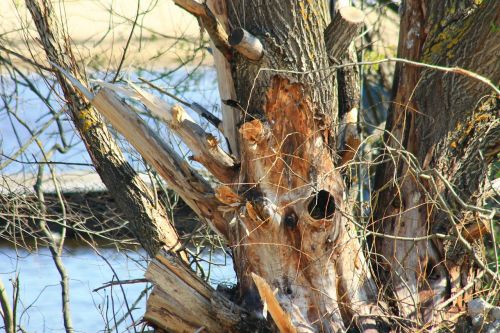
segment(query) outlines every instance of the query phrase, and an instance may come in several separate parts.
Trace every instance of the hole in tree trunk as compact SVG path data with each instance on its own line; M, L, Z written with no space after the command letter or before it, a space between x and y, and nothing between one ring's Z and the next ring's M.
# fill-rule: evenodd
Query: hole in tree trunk
M333 196L329 192L324 190L321 190L315 194L310 200L308 207L308 211L311 217L316 220L325 219L330 219L333 215L335 211L335 202Z
M296 227L298 222L298 217L294 210L292 209L286 209L285 214L283 218L283 221L286 227L292 229Z

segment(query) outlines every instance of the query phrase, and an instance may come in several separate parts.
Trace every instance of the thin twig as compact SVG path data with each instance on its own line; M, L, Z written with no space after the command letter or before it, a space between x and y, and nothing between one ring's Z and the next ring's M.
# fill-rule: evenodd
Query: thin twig
M137 9L135 19L132 26L131 30L126 43L120 62L115 75L112 81L112 82L116 82L124 62L130 43L139 17L140 7L140 0L137 0Z
M2 311L2 315L6 332L7 333L14 333L15 331L12 309L9 302L7 294L6 289L1 279L0 280L0 303Z
M133 279L125 280L111 281L106 283L99 287L92 290L94 292L96 292L100 290L114 285L127 284L146 283L148 282L148 280L143 278L139 279Z

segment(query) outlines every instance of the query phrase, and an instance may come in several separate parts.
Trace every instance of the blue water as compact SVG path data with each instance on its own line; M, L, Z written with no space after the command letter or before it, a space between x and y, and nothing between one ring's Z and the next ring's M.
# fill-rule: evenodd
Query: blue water
M56 144L62 145L64 136L67 143L71 148L64 154L56 151L50 160L55 162L80 163L89 165L54 165L59 171L76 170L92 170L91 161L81 139L76 133L73 125L68 115L63 112L64 102L60 99L61 94L56 85L55 92L50 93L46 81L37 76L31 74L25 79L18 77L22 84L15 84L9 77L0 75L0 93L7 97L5 101L0 99L0 174L10 174L22 171L36 172L36 165L25 164L43 160L43 155L40 149L34 141L29 142L32 134L37 133L42 127L46 127L37 137L46 151ZM150 80L155 84L165 89L188 102L196 102L220 117L219 102L215 71L210 68L201 68L193 72L188 68L183 68L167 75L163 75L169 70L154 72L138 72L129 74L128 81L138 85L144 85L137 79L141 77ZM148 122L167 142L173 142L174 149L182 155L187 154L187 148L176 140L172 138L165 126ZM128 159L135 168L144 168L142 161L130 148L127 143L122 143L122 147ZM216 136L221 136L205 120L187 108L188 113L196 120ZM10 162L8 157L13 157L27 142L29 143L23 154L14 158L25 163ZM103 73L93 73L94 78L108 80ZM160 96L170 103L175 103L174 99L164 96ZM56 117L58 119L63 135L59 132ZM150 92L156 94L151 88L143 87ZM5 162L10 163L7 167L1 168Z
M115 249L107 248L98 249L101 255L107 259L117 274L116 277L106 262L89 247L71 247L64 250L63 261L70 278L70 302L75 332L104 332L114 326L112 318L115 312L117 320L127 313L124 299L124 293L130 307L151 284L145 283L123 284L123 292L119 286L108 287L94 292L93 290L110 281L137 279L143 278L146 266L145 253L141 250L131 250L119 252ZM59 275L54 265L48 249L42 247L34 254L22 249L17 250L10 245L0 244L0 277L7 289L8 295L12 295L12 285L11 280L18 276L20 289L19 297L20 301L17 312L18 323L28 332L64 332L63 319L61 309L61 289L59 283ZM210 259L217 264L211 267L210 282L214 286L222 282L234 282L234 274L229 260L225 261L223 252L218 252ZM143 296L137 303L132 313L133 320L139 322L145 310L146 297ZM129 315L113 332L132 332L132 319ZM206 271L208 263L202 263ZM222 266L225 262L229 266Z

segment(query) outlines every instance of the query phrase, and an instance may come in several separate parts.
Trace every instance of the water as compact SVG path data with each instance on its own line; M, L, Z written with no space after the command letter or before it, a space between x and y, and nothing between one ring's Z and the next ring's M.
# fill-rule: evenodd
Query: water
M0 94L6 98L0 106L0 176L18 173L29 176L36 174L38 166L35 161L43 161L43 154L31 135L36 134L45 150L63 142L62 135L71 148L65 154L55 151L49 160L80 165L62 164L53 165L57 172L93 170L87 153L68 116L62 112L64 103L46 87L46 81L34 74L28 74L27 78L32 86L17 85L7 76L0 76ZM109 261L117 276L105 261L91 248L79 246L70 246L64 250L63 261L70 278L70 299L73 325L76 332L105 332L114 326L113 316L119 319L126 314L125 298L130 306L137 301L132 312L133 320L129 315L113 332L126 332L134 320L139 322L145 310L145 296L141 297L151 286L146 283L125 284L122 289L116 286L93 291L109 281L139 279L143 278L146 266L145 254L143 250L120 252L110 248L99 248L100 254ZM0 277L12 302L12 281L19 277L19 302L16 321L28 332L64 332L61 305L60 277L47 248L41 248L34 254L0 242ZM190 101L196 101L220 117L217 107L219 101L214 70L205 68L193 73L188 67L165 76L160 74L167 71L129 73L130 80L136 81L137 77L152 78L162 76L161 80L155 80L156 84L167 88L178 96ZM234 274L231 265L222 266L227 263L222 252L210 256L206 252L201 256L220 265L211 265L210 283L214 286L221 282L234 282ZM164 139L172 144L175 151L182 155L186 154L187 148L176 141L165 127L152 123L149 118L148 123L159 132ZM145 168L142 162L126 143L121 143L127 158L137 170ZM220 135L202 119L188 109L191 115L215 135ZM59 113L60 132L54 115ZM102 73L93 73L94 76L105 80ZM207 272L208 262L200 262ZM3 324L0 316L0 333ZM17 154L21 149L23 153Z
M145 254L142 250L119 252L115 249L109 248L98 249L99 253L109 261L116 273L116 277L107 263L92 248L79 246L66 248L63 255L63 261L70 278L70 300L73 323L76 332L103 332L115 325L112 319L115 312L117 320L127 313L124 301L124 293L130 307L137 301L131 315L137 323L144 313L146 298L143 294L151 287L148 283L123 284L123 293L119 286L104 288L98 291L92 291L110 281L139 279L143 278L146 265ZM8 295L12 295L12 285L9 279L14 279L17 273L20 282L19 303L17 313L18 322L28 332L64 332L64 328L61 307L61 291L59 283L59 275L54 265L48 249L41 247L37 253L30 253L22 249L16 249L9 245L0 244L0 278L6 287ZM223 281L234 282L234 274L231 266L218 266L212 266L210 282L214 286ZM112 332L134 331L130 327L133 319L129 316ZM216 252L210 260L219 264L225 264L223 252ZM208 263L202 263L206 270Z

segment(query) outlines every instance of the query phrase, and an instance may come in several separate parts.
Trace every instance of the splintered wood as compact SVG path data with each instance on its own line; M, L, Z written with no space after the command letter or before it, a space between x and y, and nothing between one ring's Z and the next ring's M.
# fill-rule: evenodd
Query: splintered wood
M335 167L328 143L330 129L328 116L318 114L303 84L295 82L276 74L271 79L263 109L263 117L246 122L240 128L242 147L242 163L245 167L240 178L242 182L237 188L241 200L246 201L237 214L238 225L233 231L239 232L233 241L237 273L244 294L259 293L281 332L293 332L295 327L300 327L300 332L314 332L321 326L343 329L341 313L364 312L358 308L375 300L374 286L365 267L361 264L364 260L356 237L347 233L343 216L342 179ZM372 319L360 319L356 321L361 327ZM349 305L342 309L342 302ZM223 198L232 198L226 193Z

